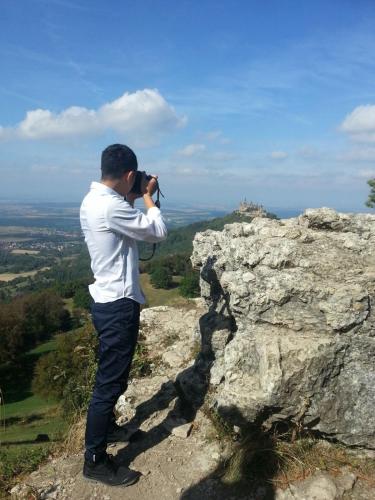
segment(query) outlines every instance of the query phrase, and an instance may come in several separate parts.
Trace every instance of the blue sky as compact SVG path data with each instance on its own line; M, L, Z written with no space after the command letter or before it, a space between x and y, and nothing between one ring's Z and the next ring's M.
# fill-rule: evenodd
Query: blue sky
M257 1L196 1L0 0L0 138L1 200L80 201L87 191L91 181L100 179L100 153L109 143L126 143L136 151L141 169L158 175L167 203L179 202L223 208L235 208L244 197L268 207L299 208L326 206L345 211L370 211L364 204L369 192L368 179L375 176L375 4L373 0Z

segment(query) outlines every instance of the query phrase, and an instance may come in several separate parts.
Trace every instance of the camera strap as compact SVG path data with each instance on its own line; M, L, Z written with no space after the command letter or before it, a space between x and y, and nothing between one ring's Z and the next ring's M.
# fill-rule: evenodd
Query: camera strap
M164 199L165 197L161 191L159 185L158 181L156 178L157 188L157 198L155 202L155 206L157 206L160 210L160 194ZM157 243L153 243L153 248L151 256L146 258L139 258L140 261L147 261L152 259L154 255L156 249Z

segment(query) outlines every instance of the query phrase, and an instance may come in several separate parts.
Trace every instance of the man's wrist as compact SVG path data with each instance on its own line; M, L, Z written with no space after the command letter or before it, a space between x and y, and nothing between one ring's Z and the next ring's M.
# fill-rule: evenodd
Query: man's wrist
M151 208L156 206L153 200L151 195L148 193L147 193L143 195L143 199L147 209Z

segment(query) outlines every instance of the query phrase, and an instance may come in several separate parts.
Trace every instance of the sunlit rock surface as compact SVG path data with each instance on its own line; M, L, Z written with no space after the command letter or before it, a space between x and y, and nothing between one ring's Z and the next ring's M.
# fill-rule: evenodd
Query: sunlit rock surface
M210 311L200 318L202 352L195 365L194 376L182 377L180 381L187 395L196 395L199 382L204 393L209 390L212 404L234 424L241 425L247 422L257 422L269 427L275 421L293 421L351 445L375 448L375 317L374 313L375 283L375 215L339 213L326 207L318 209L308 209L299 217L281 220L256 217L250 223L227 224L222 232L209 230L195 235L192 264L201 271L201 293Z

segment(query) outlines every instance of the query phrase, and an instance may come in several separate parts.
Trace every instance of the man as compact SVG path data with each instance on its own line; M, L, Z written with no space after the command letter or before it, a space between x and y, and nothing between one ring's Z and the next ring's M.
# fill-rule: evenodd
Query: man
M85 438L86 449L83 473L86 478L99 481L111 485L129 485L137 481L140 474L123 466L116 466L112 457L106 453L107 443L117 441L128 441L126 429L116 425L113 410L119 396L126 390L129 373L138 335L139 326L140 304L145 304L145 297L139 283L138 250L136 240L151 242L158 242L167 238L167 229L159 208L154 203L152 197L157 187L156 175L149 182L144 175L141 185L141 194L130 193L135 181L138 165L136 156L132 150L125 145L115 144L108 147L102 152L101 163L101 182L92 181L89 192L83 200L80 209L80 222L91 259L91 267L96 281L88 286L93 302L91 308L92 320L99 337L99 357L95 385L88 411ZM142 197L147 209L147 216L134 207L134 200L138 197Z

